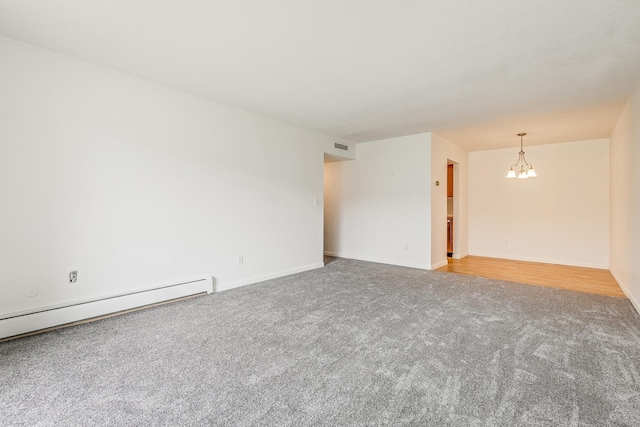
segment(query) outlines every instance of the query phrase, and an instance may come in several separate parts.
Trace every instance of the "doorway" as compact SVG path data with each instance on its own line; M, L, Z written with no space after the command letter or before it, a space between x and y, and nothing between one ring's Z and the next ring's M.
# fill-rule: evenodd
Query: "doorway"
M324 153L323 180L323 200L322 204L323 214L322 240L323 256L325 265L332 261L335 257L339 257L339 245L341 236L340 205L340 199L339 182L336 178L336 171L335 167L336 163L351 159L328 153Z
M446 214L447 220L447 231L446 235L447 241L446 248L447 246L447 257L450 258L453 256L454 250L455 223L454 219L455 189L454 181L455 171L455 163L449 160L447 162L447 210Z

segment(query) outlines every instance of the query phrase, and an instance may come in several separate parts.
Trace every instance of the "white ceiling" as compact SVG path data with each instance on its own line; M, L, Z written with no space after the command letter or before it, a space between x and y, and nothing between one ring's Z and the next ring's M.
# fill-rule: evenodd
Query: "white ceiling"
M640 80L640 1L630 0L486 0L480 1L394 0L227 0L1 0L0 5L0 34L112 69L323 132L337 139L356 142L433 130L470 150L518 145L517 132L529 132L525 145L607 137L629 93Z
M510 117L506 115L501 119L482 124L447 130L438 131L439 135L455 143L468 151L488 150L519 146L520 138L517 134L523 132L527 133L523 140L525 146L548 144L604 138L608 138L620 115L625 104L623 100L588 107L562 111L554 111L515 117Z

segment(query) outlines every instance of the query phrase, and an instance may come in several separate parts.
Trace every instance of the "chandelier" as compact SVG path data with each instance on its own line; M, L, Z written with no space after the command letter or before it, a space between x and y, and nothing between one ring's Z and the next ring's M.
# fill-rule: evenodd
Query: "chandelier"
M536 173L532 165L527 162L525 158L525 153L523 150L523 137L527 133L519 133L518 135L521 139L521 148L517 162L511 166L506 176L507 178L511 178L526 179L532 177L537 177Z

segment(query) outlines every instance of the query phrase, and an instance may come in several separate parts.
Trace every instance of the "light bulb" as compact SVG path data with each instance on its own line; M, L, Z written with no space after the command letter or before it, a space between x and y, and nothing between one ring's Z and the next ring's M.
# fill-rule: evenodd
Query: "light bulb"
M528 171L527 174L528 177L537 177L537 175L534 169L533 168L532 166Z
M518 179L526 179L528 178L527 174L524 170L520 170L522 171L518 174Z
M508 178L516 178L516 174L514 170L511 168L508 172L506 176Z

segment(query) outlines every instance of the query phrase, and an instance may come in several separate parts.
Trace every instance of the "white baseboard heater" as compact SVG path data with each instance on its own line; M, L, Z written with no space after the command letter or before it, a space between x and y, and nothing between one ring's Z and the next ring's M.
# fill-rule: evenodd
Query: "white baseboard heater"
M10 337L105 315L141 307L183 297L205 292L209 294L214 293L214 283L212 277L203 277L179 283L160 286L123 293L104 296L98 298L39 308L0 316L0 339Z

